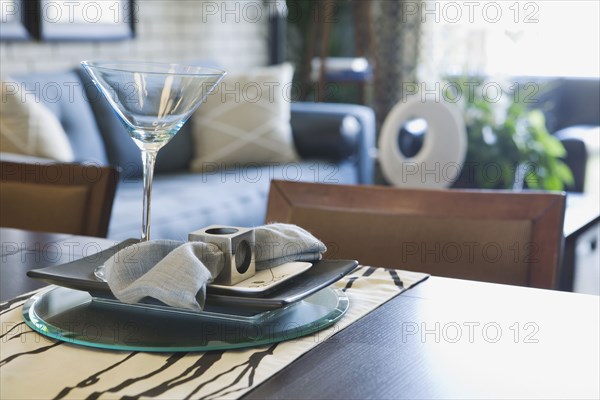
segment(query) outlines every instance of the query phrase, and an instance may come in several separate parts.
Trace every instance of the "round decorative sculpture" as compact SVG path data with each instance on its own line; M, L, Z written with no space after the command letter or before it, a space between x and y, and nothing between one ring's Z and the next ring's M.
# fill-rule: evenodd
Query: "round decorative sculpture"
M450 186L459 175L465 158L467 147L466 127L457 107L444 101L415 98L399 103L391 110L384 122L379 140L379 158L385 178L394 186L410 188L442 188Z

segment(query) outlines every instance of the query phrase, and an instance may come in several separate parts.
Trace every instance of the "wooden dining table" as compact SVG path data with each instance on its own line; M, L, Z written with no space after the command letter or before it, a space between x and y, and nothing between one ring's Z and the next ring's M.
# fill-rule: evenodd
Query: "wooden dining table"
M249 399L368 399L529 398L550 398L598 399L600 395L600 298L596 296L445 278L432 276L410 289L396 296L321 342L243 396ZM25 276L27 270L63 263L89 255L114 245L112 240L63 234L32 232L0 227L1 244L0 285L0 301L4 302L46 285ZM7 328L2 326L3 336Z

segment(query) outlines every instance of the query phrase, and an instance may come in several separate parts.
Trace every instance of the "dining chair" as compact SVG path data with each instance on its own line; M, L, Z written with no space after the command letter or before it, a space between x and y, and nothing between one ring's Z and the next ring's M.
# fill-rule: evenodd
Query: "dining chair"
M63 233L101 237L106 237L119 173L113 168L79 164L44 163L40 162L30 163L0 161L0 226L30 230Z
M296 224L308 230L327 245L326 258L344 258L355 259L366 265L425 272L439 276L551 289L556 288L562 245L562 230L566 198L564 194L541 192L517 192L449 189L437 190L403 189L379 186L350 186L281 181L271 181L266 218L268 222L279 222Z

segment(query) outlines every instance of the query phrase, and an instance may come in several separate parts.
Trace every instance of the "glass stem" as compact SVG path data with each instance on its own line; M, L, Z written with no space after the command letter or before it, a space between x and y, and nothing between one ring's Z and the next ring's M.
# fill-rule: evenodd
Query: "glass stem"
M154 167L157 154L157 151L142 150L141 152L143 167L143 199L142 232L141 241L146 241L150 239L150 217L151 195Z

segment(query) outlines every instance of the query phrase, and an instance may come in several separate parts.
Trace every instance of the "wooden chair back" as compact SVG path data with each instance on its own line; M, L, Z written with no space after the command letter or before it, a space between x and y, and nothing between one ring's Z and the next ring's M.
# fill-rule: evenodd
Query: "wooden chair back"
M101 237L106 237L119 173L114 168L77 164L25 163L0 161L0 226L31 230L74 234Z
M327 258L357 259L361 264L425 272L440 276L551 289L556 287L562 244L562 231L566 195L552 193L461 190L414 190L377 186L348 186L279 181L272 181L270 190L266 222L285 222L304 227L328 245Z

